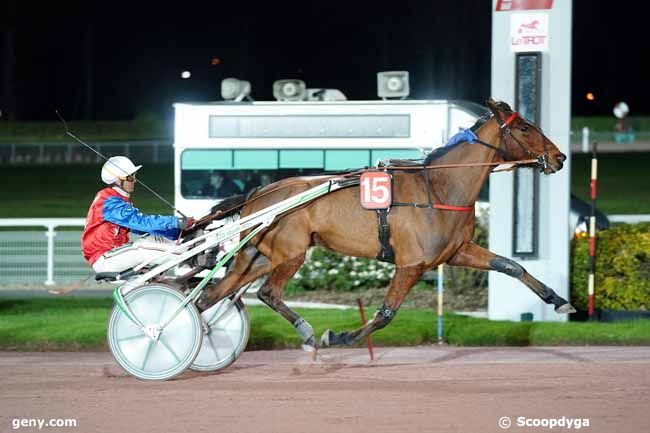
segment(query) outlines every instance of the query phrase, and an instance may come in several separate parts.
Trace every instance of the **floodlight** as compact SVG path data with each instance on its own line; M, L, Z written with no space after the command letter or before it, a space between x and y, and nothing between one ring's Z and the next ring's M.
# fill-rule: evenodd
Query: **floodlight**
M626 103L621 101L621 102L617 103L614 108L613 111L614 114L617 118L622 119L626 117L629 112L629 107Z
M300 101L305 99L306 95L306 86L304 81L295 79L284 79L282 80L278 80L273 83L273 96L279 101Z
M346 97L339 89L318 88L307 88L306 90L307 100L312 101L343 101L348 99Z
M390 98L399 98L404 99L410 94L409 79L409 75L408 71L386 71L377 73L377 92L379 97L383 99Z
M235 78L227 78L221 81L221 95L224 100L232 100L238 102L242 101L245 98L249 97L251 91L251 87L250 82L244 80L240 80Z

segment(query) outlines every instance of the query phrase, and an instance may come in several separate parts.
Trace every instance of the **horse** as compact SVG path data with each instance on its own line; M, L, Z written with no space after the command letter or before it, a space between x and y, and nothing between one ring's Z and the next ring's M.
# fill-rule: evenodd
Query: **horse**
M538 127L520 116L505 103L489 99L486 104L489 110L471 129L476 139L437 149L430 153L419 167L389 166L385 167L393 176L393 200L403 205L390 208L385 224L390 228L389 246L393 254L387 258L378 234L380 223L376 212L362 208L359 201L359 185L334 191L281 216L268 228L251 239L250 243L239 252L224 278L208 286L197 302L199 309L204 310L249 283L261 278L267 278L256 294L260 300L291 323L300 335L307 350L316 350L318 345L312 326L283 302L282 295L286 283L301 267L310 246L321 246L348 256L379 258L395 263L395 271L381 306L370 321L356 330L337 333L327 330L320 339L320 346L350 345L390 323L410 290L425 272L441 264L501 272L519 280L547 304L553 304L558 315L576 311L570 303L527 272L519 263L496 254L472 242L476 218L472 210L481 188L496 165L510 161L532 161L525 164L548 175L560 171L566 158ZM240 215L244 217L334 177L322 175L285 179L255 191L243 203ZM433 168L431 163L446 168ZM450 167L467 164L462 168Z

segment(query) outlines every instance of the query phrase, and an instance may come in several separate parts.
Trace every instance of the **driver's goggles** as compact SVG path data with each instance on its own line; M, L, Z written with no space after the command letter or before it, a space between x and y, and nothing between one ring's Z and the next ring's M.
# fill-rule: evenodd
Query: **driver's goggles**
M136 178L135 175L129 175L125 177L120 177L121 180L130 182L134 182Z

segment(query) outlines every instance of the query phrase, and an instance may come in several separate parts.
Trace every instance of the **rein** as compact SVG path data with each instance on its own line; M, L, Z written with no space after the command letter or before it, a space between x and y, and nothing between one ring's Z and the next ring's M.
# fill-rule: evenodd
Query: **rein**
M516 142L521 149L534 159L516 160L510 161L506 160L512 155L503 149L495 146L476 137L472 141L494 150L503 156L505 161L499 162L475 163L444 164L432 165L385 166L386 169L407 170L421 170L464 167L497 166L504 164L513 165L509 168L495 171L508 171L519 165L539 164L546 168L548 165L547 161L548 151L546 143L544 143L544 155L537 155L525 147L523 143L513 135L509 127L512 122L519 117L519 113L515 111L511 113L506 120L502 122L498 115L494 116L498 124L501 131L501 138L507 146L507 138L510 137Z
M450 168L473 167L489 166L510 165L516 166L519 165L527 165L533 163L537 163L539 159L527 159L525 160L521 160L501 162L471 163L448 164L424 165L403 166L391 165L368 170L370 171L405 170L417 170L440 169ZM510 170L515 167L504 170L495 170L498 171L503 171Z
M414 171L419 170L439 169L488 166L511 165L511 167L499 170L493 170L493 172L508 171L512 170L519 165L526 165L539 162L538 159L521 160L504 162L446 164L410 166L400 166L394 165L375 168L362 169L338 175L327 176L333 178L351 178L356 177L366 171L386 171L391 170L406 171L410 170ZM300 179L291 180L280 186L271 189L261 194L246 200L241 203L224 210L220 210L214 213L205 216L196 222L194 226L199 227L217 218L221 215L230 213L270 194L296 184L303 184L307 181ZM432 204L432 207L443 210L453 210L468 211L473 209L473 206L455 206L439 204ZM416 207L429 207L427 206L413 206ZM403 205L398 203L397 206Z
M254 197L246 200L225 210L219 210L211 214L209 214L196 221L193 227L200 227L224 214L227 214L243 207L248 204L277 191L284 189L284 188L298 184L303 184L307 181L300 179L289 179L283 185L273 188ZM343 176L334 175L330 176L323 176L328 178L347 177L361 171L345 173ZM253 189L249 194L249 196L257 190Z
M366 171L383 171L396 170L400 171L421 170L428 176L428 169L441 169L471 167L497 166L506 164L512 166L505 169L495 170L492 172L509 171L520 165L539 164L545 167L549 166L547 162L548 150L545 143L543 155L536 155L524 146L511 132L509 125L520 115L515 110L503 123L495 112L495 117L501 131L501 138L507 146L507 136L512 137L522 150L535 159L495 162L419 165L411 165L405 166L391 165L374 168L360 169L339 175L323 176L331 178L355 178ZM194 226L199 227L217 218L221 215L230 213L274 192L296 184L303 184L307 181L300 179L287 180L283 185L271 189L261 194L246 200L225 210L221 210L205 216L196 222ZM408 203L394 202L394 206L409 206L417 208L433 208L442 210L463 211L472 211L475 206L457 206L432 203L427 181L427 194L429 198L429 203ZM492 149L500 153L506 160L509 155L507 151L477 138L473 141Z

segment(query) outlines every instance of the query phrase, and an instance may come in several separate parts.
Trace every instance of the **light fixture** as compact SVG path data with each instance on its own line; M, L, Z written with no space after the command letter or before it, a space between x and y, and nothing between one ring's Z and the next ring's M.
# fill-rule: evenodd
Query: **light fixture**
M629 112L629 107L627 103L620 101L622 102L617 103L614 108L613 111L614 114L617 118L622 119L626 117Z
M184 79L189 79L191 76L191 72L187 70L185 70L181 72L181 78Z
M309 101L344 101L348 99L346 97L339 89L318 88L306 88L306 99Z
M386 71L377 73L377 93L379 97L383 99L392 98L398 98L403 99L409 96L410 91L409 82L409 75L408 71Z
M281 101L300 101L306 99L306 86L304 81L296 79L284 79L282 80L278 80L273 83L273 94L276 100Z
M238 102L242 101L245 98L250 99L251 86L250 82L244 80L240 80L236 78L227 78L221 81L221 95L224 100L230 100Z

